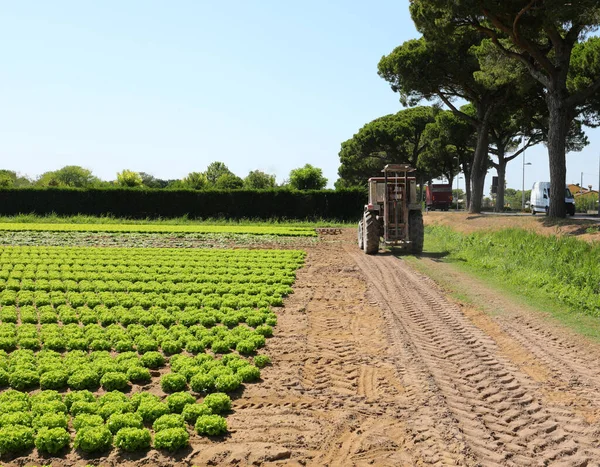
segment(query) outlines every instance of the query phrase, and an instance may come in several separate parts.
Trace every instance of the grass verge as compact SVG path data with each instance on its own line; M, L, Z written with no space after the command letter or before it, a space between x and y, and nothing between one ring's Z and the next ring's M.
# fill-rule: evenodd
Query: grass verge
M489 287L500 292L518 304L543 313L565 326L596 341L600 341L600 297L598 291L600 276L598 258L600 254L600 245L591 245L575 239L547 237L520 230L512 229L495 232L480 232L468 235L459 234L446 227L427 227L426 232L425 250L427 255L450 264L459 271L475 277ZM406 260L418 270L430 277L449 293L454 300L481 309L490 315L502 311L489 306L485 307L480 304L472 291L463 285L454 282L436 267L434 263L411 256L405 256Z

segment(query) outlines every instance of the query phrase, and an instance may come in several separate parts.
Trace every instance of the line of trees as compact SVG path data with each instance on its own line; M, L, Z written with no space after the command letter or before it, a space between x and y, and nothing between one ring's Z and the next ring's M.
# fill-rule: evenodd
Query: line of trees
M501 2L486 0L465 0L458 2L443 0L411 0L410 14L422 37L405 42L379 61L378 72L400 96L401 103L409 108L396 114L383 117L367 124L352 138L342 144L340 155L339 184L346 186L362 182L384 164L391 162L414 164L422 181L444 175L450 180L461 169L466 176L469 212L481 212L485 177L489 168L495 167L499 178L498 208L503 208L506 164L534 144L543 143L547 145L552 186L550 216L565 217L564 189L566 174L566 152L583 149L588 142L582 128L600 126L600 38L591 35L600 25L600 5L597 0L581 0L574 2L559 0L509 0ZM432 101L432 107L414 107L424 101Z
M291 170L288 179L278 186L274 175L257 170L250 171L246 177L242 178L234 174L223 162L215 161L208 165L204 172L192 172L181 179L165 180L157 178L150 174L125 169L116 174L116 179L112 181L104 181L95 176L91 171L80 166L70 165L54 171L45 172L34 180L10 170L0 170L0 188L47 187L67 187L90 188L117 187L142 187L158 189L191 189L196 190L219 189L261 189L284 188L300 190L319 190L326 187L328 180L323 176L322 169L309 165Z

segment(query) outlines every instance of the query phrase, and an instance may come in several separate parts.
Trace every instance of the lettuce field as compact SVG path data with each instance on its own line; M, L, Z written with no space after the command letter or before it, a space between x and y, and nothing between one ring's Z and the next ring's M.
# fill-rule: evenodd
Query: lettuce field
M277 324L276 308L283 305L283 299L292 292L296 271L303 264L305 252L294 250L216 250L204 249L20 247L0 246L0 386L4 388L0 394L0 456L11 459L37 448L38 454L62 456L74 449L85 455L104 455L112 448L124 451L144 451L151 447L172 452L187 447L192 431L202 436L220 436L227 432L226 416L231 406L231 396L242 397L243 385L260 381L260 370L271 361L262 350Z

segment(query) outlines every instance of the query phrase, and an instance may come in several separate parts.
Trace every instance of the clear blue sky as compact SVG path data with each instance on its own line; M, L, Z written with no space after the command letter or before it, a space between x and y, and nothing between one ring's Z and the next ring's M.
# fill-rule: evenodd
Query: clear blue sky
M375 118L401 109L397 96L376 73L378 59L404 41L418 36L409 17L407 0L361 2L336 0L325 2L310 0L298 3L269 0L216 2L184 0L173 2L139 0L90 2L59 0L51 2L2 2L0 21L0 47L2 62L0 77L0 167L33 176L71 164L82 165L104 179L114 179L116 172L126 168L150 173L162 179L181 178L191 171L203 171L211 161L223 161L240 177L257 168L277 175L278 182L286 178L291 169L310 163L323 169L332 186L337 176L339 144L353 135L363 124ZM590 132L592 145L579 154L568 156L568 181L578 181L584 171L584 183L597 186L600 131ZM541 145L526 154L533 165L526 170L526 186L549 177L545 149ZM519 162L508 165L508 186L518 188L521 184L521 166Z

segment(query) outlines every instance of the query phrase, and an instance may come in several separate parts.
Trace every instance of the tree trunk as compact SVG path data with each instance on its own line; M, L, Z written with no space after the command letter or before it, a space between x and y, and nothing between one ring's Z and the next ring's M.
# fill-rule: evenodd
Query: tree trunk
M548 146L550 177L550 201L549 214L551 217L562 218L566 218L565 192L566 178L566 139L571 121L568 110L565 107L565 99L560 91L548 91L546 95L546 101L549 112Z
M497 189L495 209L496 212L503 212L504 208L505 188L505 177L506 167L507 163L504 157L504 149L499 147L498 148L498 163L496 167L498 179L498 184Z
M462 170L464 175L465 185L466 202L466 206L470 206L471 194L471 168L469 164L465 162L462 162Z
M489 140L489 119L490 109L478 109L478 114L484 113L479 119L479 123L477 127L477 145L475 151L471 172L471 197L469 205L469 213L481 213L485 177L487 173L487 169Z

